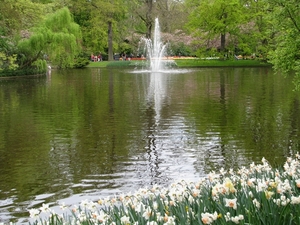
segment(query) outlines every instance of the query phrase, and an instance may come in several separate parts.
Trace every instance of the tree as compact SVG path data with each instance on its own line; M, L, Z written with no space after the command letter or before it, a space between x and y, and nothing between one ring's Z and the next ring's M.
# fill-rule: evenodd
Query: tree
M65 7L47 16L46 19L37 26L33 28L31 32L30 37L19 42L18 46L20 54L20 68L25 68L43 62L46 57L50 59L52 64L56 65L61 68L70 67L73 65L75 56L77 56L81 49L80 40L81 42L81 34L80 27L74 22L72 17L68 8Z
M33 26L39 21L43 19L45 12L46 8L43 4L34 3L29 0L20 0L16 1L10 0L2 0L0 10L0 71L7 70L15 70L18 66L16 58L17 49L16 46L18 41L23 37L28 37L29 34L28 29Z
M183 29L184 25L187 21L188 13L184 4L184 1L180 0L156 0L157 4L156 8L157 13L156 17L159 17L161 30L164 32L173 33L177 30L179 30Z
M243 8L243 15L245 15L245 23L240 25L240 32L238 35L238 45L240 50L245 53L254 53L261 56L261 57L265 58L268 51L269 45L272 42L273 32L269 32L268 27L270 23L270 19L268 17L268 9L264 0L242 0Z
M11 0L2 0L0 10L0 28L4 31L6 36L12 37L15 35L20 35L19 31L26 30L34 25L43 18L46 9L45 5L37 3L33 3L32 1L28 0L17 0L19 1Z
M139 20L135 20L138 29L135 31L138 33L145 35L146 38L151 38L152 30L152 28L154 24L155 17L157 17L157 11L156 7L157 3L158 0L135 0L130 3L130 8L133 12L131 16L132 18L136 18L137 17L141 22L142 20L142 25L138 22L137 21Z
M220 42L219 49L222 53L225 49L226 45L226 41L227 35L236 35L239 31L239 25L243 23L244 19L242 11L242 6L239 0L204 0L200 1L192 0L188 0L187 3L191 10L189 18L188 26L193 34L201 38L207 42L206 46L208 49L211 45L211 42L217 38L219 38Z
M83 34L84 43L88 50L95 52L103 52L108 50L108 59L113 61L113 51L115 43L115 40L119 38L122 34L116 31L117 25L120 21L124 19L126 11L126 5L123 0L92 0L86 1L78 0L72 0L70 3L70 8L76 20L82 28Z
M286 75L291 72L295 72L295 80L294 78L295 87L298 91L300 88L300 41L299 37L300 33L300 8L298 0L266 0L269 6L270 15L272 20L272 25L273 26L269 27L270 32L275 32L275 41L274 50L269 52L269 56L270 60L274 67L277 72L281 72Z

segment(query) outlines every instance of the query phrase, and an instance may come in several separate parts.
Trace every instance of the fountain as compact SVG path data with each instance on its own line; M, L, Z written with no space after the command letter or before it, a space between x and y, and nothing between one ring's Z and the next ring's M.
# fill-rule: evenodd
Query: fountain
M149 58L150 64L150 68L151 72L158 72L162 70L162 60L164 56L166 47L166 44L161 43L160 30L158 19L157 17L155 20L155 27L154 32L153 41L150 39L145 39L147 53L148 53L147 57Z
M166 51L169 43L165 44L161 41L161 36L159 22L157 17L155 20L155 26L153 34L153 40L146 38L141 38L139 45L138 54L141 54L146 56L147 62L146 60L147 69L137 70L132 71L132 73L183 73L190 72L190 70L182 69L173 69L178 67L175 61L172 57L170 59L167 55L166 57ZM137 63L138 67L142 65ZM143 50L141 51L140 46Z
M173 60L169 60L165 58L166 48L167 50L167 44L164 44L161 40L161 36L159 22L157 17L155 20L155 26L153 36L153 40L145 38L142 38L141 41L144 45L144 51L149 64L149 71L146 72L167 72L166 69L166 65L175 65L177 64Z

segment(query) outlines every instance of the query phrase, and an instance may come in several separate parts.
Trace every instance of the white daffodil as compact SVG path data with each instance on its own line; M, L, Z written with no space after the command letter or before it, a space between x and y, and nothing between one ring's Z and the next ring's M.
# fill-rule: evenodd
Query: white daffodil
M30 209L29 212L31 218L37 219L39 217L40 211L38 209L32 208L34 209Z
M236 198L232 199L228 199L227 198L223 199L225 200L225 206L228 207L235 209L237 209L237 199Z
M130 224L130 218L129 217L124 215L124 216L121 217L121 223L124 224Z
M40 207L41 212L49 212L50 211L49 204L44 204L43 202L42 207Z

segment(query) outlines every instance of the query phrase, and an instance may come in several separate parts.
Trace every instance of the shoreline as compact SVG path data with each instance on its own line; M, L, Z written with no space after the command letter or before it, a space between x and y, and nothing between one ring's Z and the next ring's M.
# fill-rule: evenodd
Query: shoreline
M207 60L192 58L169 58L166 60L174 60L178 68L192 68L215 67L272 67L272 64L265 62L261 60L246 59L236 60L227 60L205 59ZM92 62L88 65L85 67L90 68L103 68L107 67L111 68L118 67L142 67L146 65L147 61L145 60L128 60L124 61L122 60L118 60L116 61L108 61Z
M272 64L259 60L252 59L230 60L206 59L201 59L188 57L184 58L185 57L170 57L165 60L171 61L172 59L176 64L175 68L207 68L230 67L272 67ZM140 59L138 60L124 60L108 61L90 62L85 68L122 68L126 67L130 68L135 67L143 67L147 66L148 61L144 59ZM47 75L47 71L45 74L41 74L19 75L0 76L0 80L1 79L22 78L27 77ZM82 68L71 68L74 69L84 69Z

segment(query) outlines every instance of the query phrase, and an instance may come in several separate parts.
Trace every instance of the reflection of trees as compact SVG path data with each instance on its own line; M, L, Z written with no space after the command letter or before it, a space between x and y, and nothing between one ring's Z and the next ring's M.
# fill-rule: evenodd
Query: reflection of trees
M135 95L128 99L127 93L131 93L135 86L124 86L121 78L116 80L113 74L108 76L104 74L103 79L95 79L95 75L89 77L88 73L83 76L82 71L72 71L73 75L68 80L68 74L56 76L55 70L52 74L51 85L41 85L41 81L46 82L45 78L28 80L28 86L26 81L12 81L12 85L6 85L0 92L0 123L0 161L8 163L0 163L0 176L1 180L9 181L0 184L0 191L8 191L14 188L22 193L17 201L26 201L36 195L43 193L56 193L56 198L66 197L66 193L80 193L85 187L82 183L96 187L98 178L102 180L97 183L107 187L113 184L113 171L120 171L124 166L123 161L127 161L128 154L127 143L126 130L130 133L131 126L126 121L136 119L136 115L130 115L127 109L131 106L137 113L138 101L134 101ZM19 133L21 139L15 140ZM80 184L76 188L71 185ZM87 80L93 78L93 83ZM131 101L137 104L130 105ZM94 179L90 177L96 175Z
M154 181L160 176L158 158L158 150L156 144L156 135L158 127L157 121L155 120L156 114L154 108L154 103L149 102L146 111L145 110L147 122L146 127L146 135L147 143L146 150L147 154L146 158L148 163L149 173L145 174L148 178L149 175L152 179L151 180L151 184L157 183Z
M203 82L197 82L197 88L200 92L198 97L194 96L198 102L191 102L193 113L199 136L200 144L202 139L211 140L212 146L206 149L207 156L205 161L209 168L219 168L223 157L226 168L232 165L241 166L252 161L260 161L262 155L275 164L283 162L285 159L282 154L283 150L288 148L288 143L290 138L286 136L296 129L290 125L292 122L289 116L291 110L299 111L290 103L294 97L285 95L289 93L283 90L287 88L289 81L280 79L275 84L273 74L264 74L268 70L264 68L257 68L250 72L252 75L248 75L249 70L239 69L233 71L239 71L238 75L230 74L233 70L228 69L218 74L209 74L210 78L203 77ZM252 74L260 74L256 76ZM284 86L281 82L285 82Z
M221 132L223 135L225 130L227 130L227 119L226 100L226 91L225 76L222 70L220 72L220 104L221 116L220 120L221 130L222 130ZM225 151L226 150L225 147L226 143L223 143L227 141L225 139L224 141L221 135L220 140L220 148L221 154L224 158L224 159L226 158ZM228 155L229 157L231 156L229 155ZM225 166L224 164L223 166Z
M288 139L287 147L285 150L284 156L287 157L292 153L295 151L300 151L300 142L299 138L300 134L300 120L299 116L300 108L299 98L293 97L295 99L292 99L290 107L290 124L291 128L289 132Z

